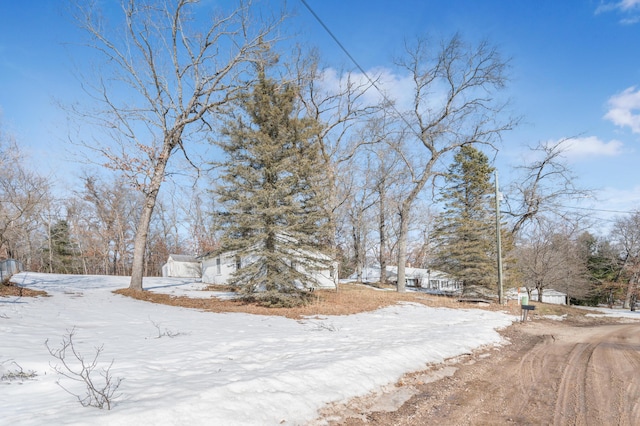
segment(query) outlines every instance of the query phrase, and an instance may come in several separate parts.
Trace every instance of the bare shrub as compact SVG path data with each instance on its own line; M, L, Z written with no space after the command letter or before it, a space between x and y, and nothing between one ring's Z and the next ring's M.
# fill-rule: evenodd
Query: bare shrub
M151 320L152 323L157 330L158 335L155 338L169 337L171 338L176 337L183 334L184 333L173 331L167 328L164 328L164 332L161 328L160 324L155 322L156 321Z
M26 380L33 379L37 375L35 371L31 370L26 371L16 362L12 360L7 360L0 363L0 382L9 382L18 381L21 383ZM10 367L4 367L6 363Z
M309 324L313 326L313 330L316 331L326 331L335 332L340 330L340 327L336 326L335 324L331 322L321 321L313 321L307 320L309 321L300 321L300 323L305 324Z
M110 410L114 399L118 397L116 392L124 378L113 378L110 371L114 361L113 359L106 368L98 366L98 359L103 350L103 345L95 348L95 353L91 359L87 360L78 352L74 346L73 338L75 333L75 326L63 336L60 348L51 348L46 339L45 344L50 354L60 363L51 366L59 375L73 381L83 383L86 391L82 394L75 393L66 388L57 380L57 384L68 393L76 397L83 406L90 406Z

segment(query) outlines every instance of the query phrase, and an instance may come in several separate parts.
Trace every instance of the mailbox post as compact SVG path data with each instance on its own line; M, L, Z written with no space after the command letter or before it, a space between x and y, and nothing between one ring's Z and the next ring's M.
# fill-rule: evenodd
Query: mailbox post
M535 306L533 305L528 305L522 304L524 305L521 305L522 312L522 316L521 321L523 322L527 320L528 312L532 310L535 310Z

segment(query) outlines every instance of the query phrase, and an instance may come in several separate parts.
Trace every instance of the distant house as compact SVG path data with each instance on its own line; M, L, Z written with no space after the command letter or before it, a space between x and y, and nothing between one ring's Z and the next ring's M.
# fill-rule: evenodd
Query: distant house
M405 267L405 281L407 286L419 287L438 292L453 292L462 290L462 282L455 279L444 272L431 269L426 269ZM362 272L362 282L381 282L381 271L379 267L365 267ZM397 282L397 266L387 266L386 271L386 277L388 282ZM353 273L349 278L351 281L357 279L357 273Z
M552 304L567 305L567 294L556 290L550 289L544 289L542 295L542 302ZM525 287L521 287L519 292L515 288L507 290L506 294L507 298L517 300L521 298L523 294L528 297L528 301L538 301L538 290L534 288L530 293L530 297L527 295Z
M170 254L168 260L162 267L162 276L165 277L190 278L201 278L202 274L201 263L199 259L194 256L186 255Z
M202 282L212 284L227 284L232 275L236 270L260 260L257 256L250 256L242 257L238 256L233 253L223 253L218 255L209 254L205 255L200 258L202 265ZM324 289L336 289L338 264L329 257L321 253L316 253L312 255L317 261L318 268L309 271L305 270L305 261L294 261L294 267L297 271L301 272L310 277L310 282L317 281L316 287ZM309 254L306 254L305 259L310 258Z
M0 261L0 280L3 281L8 278L15 274L24 270L24 266L20 261L13 259L7 259Z
M542 302L545 303L565 305L567 304L567 294L551 289L544 289L542 293ZM538 301L538 292L536 288L531 291L531 300Z

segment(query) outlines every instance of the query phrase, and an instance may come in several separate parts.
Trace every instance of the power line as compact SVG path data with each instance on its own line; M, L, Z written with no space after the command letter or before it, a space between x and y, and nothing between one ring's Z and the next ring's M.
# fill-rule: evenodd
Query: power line
M415 135L420 139L420 135L407 120L404 115L399 112L395 105L378 86L374 80L369 75L337 37L311 7L306 0L300 0L301 2L345 54L376 90L398 115ZM560 205L554 205L558 207L579 210L610 213L630 214L637 213L637 211L629 211L613 210L566 206Z
M415 135L420 139L420 135L407 120L404 115L399 112L395 105L378 86L374 80L372 79L364 69L322 20L309 5L306 0L300 0L301 2L313 16L317 21L335 42L357 68L382 97L391 107L402 120Z
M558 204L553 204L553 206L558 207L571 209L588 211L601 212L612 213L629 214L633 214L638 213L638 210L631 210L627 211L621 210L616 210L600 209L583 207L569 206L562 205Z

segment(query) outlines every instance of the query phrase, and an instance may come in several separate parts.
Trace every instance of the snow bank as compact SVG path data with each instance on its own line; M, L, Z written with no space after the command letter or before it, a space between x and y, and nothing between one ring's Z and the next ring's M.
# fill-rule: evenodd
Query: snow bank
M112 294L111 290L128 286L128 277L79 276L21 273L14 279L29 287L46 290L52 297L28 298L0 298L0 364L6 372L19 367L37 374L33 379L0 381L0 424L40 425L45 424L143 425L202 424L251 425L303 424L316 418L318 410L328 403L366 394L384 385L398 380L403 374L501 340L495 329L507 326L517 319L507 314L480 310L458 310L426 307L418 304L402 304L359 315L313 318L297 321L284 318L232 313L218 314L147 303ZM100 360L105 367L114 359L111 375L124 378L114 407L109 411L81 406L75 398L62 390L55 381L78 393L84 388L56 375L52 367L55 363L44 344L48 338L50 347L59 346L62 336L74 326L76 347L86 357L94 355L96 346L105 345ZM202 285L184 278L145 279L145 286L152 291L186 294Z

